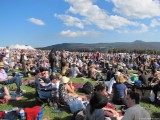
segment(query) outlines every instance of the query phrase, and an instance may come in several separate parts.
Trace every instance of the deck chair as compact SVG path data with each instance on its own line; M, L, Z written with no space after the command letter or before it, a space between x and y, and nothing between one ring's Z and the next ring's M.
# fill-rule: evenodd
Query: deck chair
M52 86L51 85L47 86L41 86L40 84L40 80L38 76L38 74L35 78L35 89L38 102L39 101L43 103L44 105L44 103L48 103L50 105L52 104L49 102L59 102L57 101L58 99L58 89L56 88L52 88Z

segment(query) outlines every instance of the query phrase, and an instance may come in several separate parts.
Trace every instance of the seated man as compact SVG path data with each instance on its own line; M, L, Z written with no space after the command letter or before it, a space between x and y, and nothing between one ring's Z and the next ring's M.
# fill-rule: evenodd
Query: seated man
M10 84L15 83L17 87L17 91L15 92L19 93L23 93L23 91L20 87L22 84L20 76L16 75L13 77L12 76L10 77L8 76L3 68L4 66L3 62L0 62L0 84Z
M126 97L126 102L128 107L129 107L126 111L122 119L123 120L151 120L150 114L143 108L139 105L140 97L138 93L133 92L129 92L127 96Z
M48 90L50 88L51 89L55 89L53 88L59 89L60 80L62 76L60 75L58 76L54 75L50 75L50 77L48 79L51 81L47 83L42 79L40 77L39 81L40 79L40 84L42 88L45 87L47 88L48 86Z
M71 67L71 77L75 78L78 77L83 77L83 75L80 71L79 68L78 68L76 63L73 63Z
M0 99L6 99L7 101L12 100L17 100L15 101L20 100L23 99L21 98L23 97L16 94L10 94L9 91L6 86L5 86L1 88L0 91Z

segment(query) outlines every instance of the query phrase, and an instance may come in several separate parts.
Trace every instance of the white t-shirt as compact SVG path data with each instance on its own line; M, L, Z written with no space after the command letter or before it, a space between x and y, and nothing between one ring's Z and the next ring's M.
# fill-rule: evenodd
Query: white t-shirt
M72 75L70 75L74 78L76 78L79 72L79 69L76 67L71 67L71 69Z
M5 51L6 56L5 54L5 57L9 58L9 50L7 48Z
M116 82L114 78L113 76L110 80L110 82L108 86L108 92L110 95L112 91L112 87L115 82L116 84Z

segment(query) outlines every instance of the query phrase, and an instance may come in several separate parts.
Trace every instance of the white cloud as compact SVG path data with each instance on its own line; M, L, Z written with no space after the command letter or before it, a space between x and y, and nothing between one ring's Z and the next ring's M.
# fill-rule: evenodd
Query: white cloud
M151 18L155 16L160 16L160 3L159 5L156 1L158 0L111 0L115 6L114 11L128 17L133 18L142 19L147 18Z
M112 30L123 27L128 26L135 26L140 25L141 27L141 25L136 23L136 22L131 21L125 18L120 16L114 15L109 16L107 12L107 11L104 10L98 7L97 5L93 4L94 0L64 0L72 5L70 7L68 10L68 12L72 12L71 13L80 15L84 17L84 20L86 24L95 25L101 29L105 29Z
M65 30L67 31L63 31L59 34L66 37L81 37L85 36L94 35L94 36L99 34L99 32L91 31L77 31Z
M148 27L144 24L137 24L137 28L132 29L126 28L117 30L118 33L128 33L126 34L131 33L140 33L147 32L148 31Z
M34 18L29 18L28 21L33 23L37 25L45 25L45 23L41 20Z
M160 26L160 19L153 19L151 22L150 26L153 27L155 27Z
M63 21L66 26L75 26L82 29L84 28L84 26L80 19L78 18L67 15L59 15L55 14L55 17L57 17Z

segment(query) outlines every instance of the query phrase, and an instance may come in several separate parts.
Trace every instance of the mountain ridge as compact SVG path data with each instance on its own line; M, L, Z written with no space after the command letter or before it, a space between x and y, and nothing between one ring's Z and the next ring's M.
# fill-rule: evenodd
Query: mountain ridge
M147 49L152 50L152 49L156 50L160 50L160 42L145 42L141 40L136 40L132 42L121 42L105 43L65 43L59 44L43 47L40 48L43 49L49 50L54 49L61 50L63 49L68 50L72 50L87 49L91 50L96 49L132 49L130 50L135 49Z

